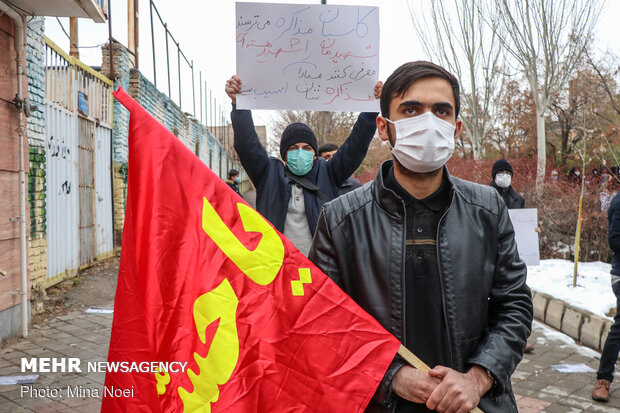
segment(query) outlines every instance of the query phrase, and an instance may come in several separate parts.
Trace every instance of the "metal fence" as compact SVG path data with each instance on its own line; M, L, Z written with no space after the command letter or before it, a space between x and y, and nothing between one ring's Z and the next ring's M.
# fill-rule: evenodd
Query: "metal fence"
M227 121L227 111L224 106L220 105L214 97L212 91L207 88L207 81L203 82L202 71L198 71L198 81L196 85L196 71L193 59L189 59L180 47L180 43L176 40L163 19L153 0L149 0L151 34L153 75L153 84L158 87L156 50L160 50L156 46L155 23L159 22L164 31L165 38L167 94L169 98L175 100L179 107L183 108L183 81L182 70L187 70L191 72L191 115L202 123L212 128L212 133L219 142L229 149L231 148L232 136L226 127ZM176 63L176 80L172 73L171 66L171 56L175 56L172 64ZM173 87L178 90L177 96L173 96ZM197 112L197 96L198 100L199 112ZM186 82L190 82L189 78Z

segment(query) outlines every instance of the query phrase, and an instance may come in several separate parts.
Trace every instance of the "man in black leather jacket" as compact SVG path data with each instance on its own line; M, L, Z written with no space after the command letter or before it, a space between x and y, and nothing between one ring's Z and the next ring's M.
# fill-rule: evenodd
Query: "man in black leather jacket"
M429 412L464 413L479 405L486 412L518 412L509 379L519 362L531 328L532 314L531 293L526 284L526 266L518 257L513 228L504 203L495 189L451 177L444 165L454 151L454 140L460 129L458 80L442 68L429 62L412 62L399 67L385 83L381 95L381 113L376 122L381 139L390 143L394 160L383 163L374 181L325 205L321 213L309 258L405 345L432 368L429 372L414 369L397 356L387 371L366 411Z

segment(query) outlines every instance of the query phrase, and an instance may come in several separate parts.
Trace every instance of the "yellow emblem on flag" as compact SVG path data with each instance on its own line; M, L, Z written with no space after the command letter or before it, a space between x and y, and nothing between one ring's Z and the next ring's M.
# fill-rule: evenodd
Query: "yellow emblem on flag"
M291 281L292 292L294 296L304 296L304 288L303 284L310 283L312 282L310 268L299 268L298 270L300 278L299 280L295 280Z

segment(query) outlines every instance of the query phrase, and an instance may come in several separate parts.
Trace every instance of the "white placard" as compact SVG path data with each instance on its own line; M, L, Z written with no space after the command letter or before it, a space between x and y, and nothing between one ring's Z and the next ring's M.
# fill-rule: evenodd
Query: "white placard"
M236 3L236 55L237 73L242 81L242 94L237 95L237 107L241 109L274 109L340 111L379 111L379 102L374 97L374 86L378 79L379 57L379 11L377 7L254 3Z
M537 226L537 209L533 208L527 208L523 209L508 209L510 218L515 231L515 238L520 258L528 265L539 265L540 261L538 234L535 230Z

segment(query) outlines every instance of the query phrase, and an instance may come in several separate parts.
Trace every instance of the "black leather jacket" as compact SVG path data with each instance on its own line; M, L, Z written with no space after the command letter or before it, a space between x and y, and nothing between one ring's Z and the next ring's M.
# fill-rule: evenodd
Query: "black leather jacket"
M485 412L517 412L510 382L511 375L522 358L523 349L531 329L533 310L530 290L526 284L526 266L518 256L513 229L505 204L493 188L448 176L451 198L450 205L440 220L437 239L445 318L449 339L448 350L452 356L452 368L461 372L466 372L473 363L488 369L496 380L496 384L480 403ZM405 296L404 288L406 223L404 205L400 198L382 184L393 161L385 161L374 181L323 206L309 258L330 277L361 306L401 341L406 337ZM389 411L392 406L386 403L393 375L405 363L397 358L387 371L367 411Z

